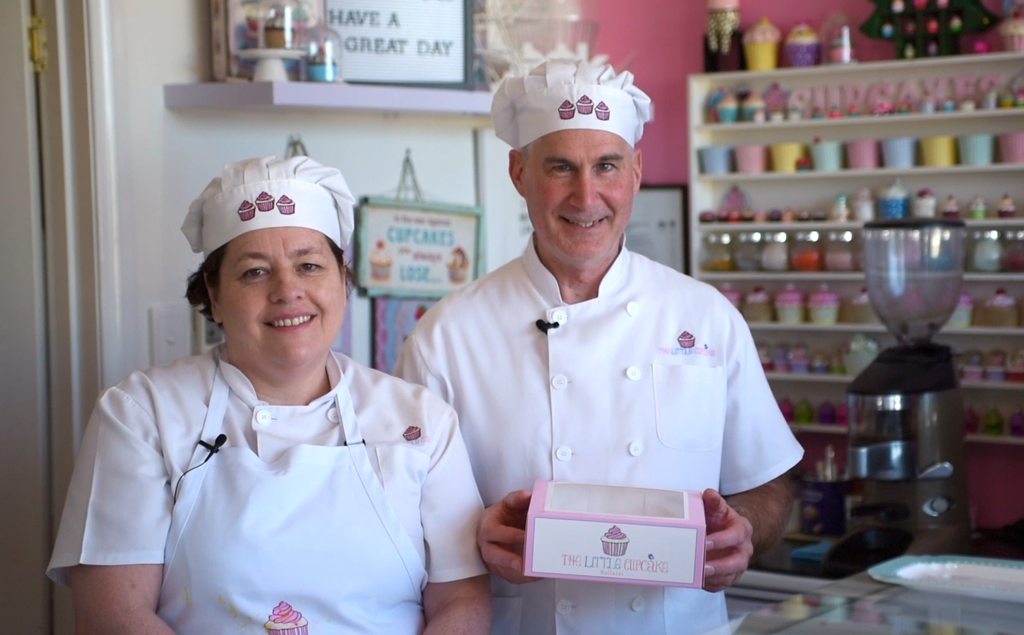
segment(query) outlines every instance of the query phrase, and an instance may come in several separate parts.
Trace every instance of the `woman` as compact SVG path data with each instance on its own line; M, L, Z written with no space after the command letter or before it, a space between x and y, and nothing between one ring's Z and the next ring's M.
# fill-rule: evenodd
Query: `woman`
M489 585L475 546L475 529L482 508L454 412L434 395L330 352L346 308L346 270L340 245L347 245L353 229L352 196L340 172L304 157L255 159L227 165L191 206L182 229L195 252L204 252L205 262L189 281L188 299L223 327L226 343L209 353L131 375L100 397L83 440L48 575L72 588L78 633L267 633L271 635L319 635L331 633L486 633L490 622Z

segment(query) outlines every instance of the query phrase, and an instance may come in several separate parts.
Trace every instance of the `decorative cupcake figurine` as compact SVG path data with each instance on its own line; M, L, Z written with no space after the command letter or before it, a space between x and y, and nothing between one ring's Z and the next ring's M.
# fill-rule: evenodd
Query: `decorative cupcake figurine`
M773 25L767 17L763 17L755 26L747 30L743 37L744 49L749 70L756 71L772 70L778 67L778 48L781 37L779 29Z
M1019 409L1010 416L1010 417L1007 423L1008 432L1011 436L1018 437L1024 436L1024 413Z
M790 372L797 374L807 374L810 370L810 358L805 346L796 343L789 351L789 360Z
M1024 9L1018 7L1009 18L1003 21L999 30L1003 40L1005 50L1013 52L1024 52Z
M846 312L844 321L852 323L878 323L879 319L872 308L869 295L866 288L862 288L860 293L851 298Z
M913 203L913 217L932 218L936 215L937 200L933 192L927 188L919 190Z
M980 381L983 379L984 367L984 357L980 350L970 350L962 354L961 363L961 367L962 377L964 381Z
M1006 355L1004 351L998 350L992 350L986 353L983 358L985 379L991 381L1001 382L1006 380Z
M785 46L785 53L790 66L799 67L814 66L820 62L821 50L821 43L818 35L807 23L800 23L794 27L787 36Z
M780 323L791 324L798 324L804 322L805 304L805 299L803 293L796 289L794 285L790 282L785 289L777 294L774 302L777 319Z
M794 408L794 422L800 424L810 424L814 423L814 410L810 403L806 399L802 399Z
M827 374L831 372L832 368L832 361L829 355L818 350L811 358L810 369L812 373L823 374Z
M837 323L839 314L840 300L838 294L831 290L828 285L823 283L820 288L810 295L808 302L808 306L811 322L815 324L824 325L833 325Z
M891 181L889 186L880 191L879 196L879 207L882 219L897 219L909 217L910 207L910 202L908 192L899 179L895 179Z
M870 189L866 188L862 188L854 195L852 203L852 210L854 218L859 222L868 222L874 220L875 216L875 203Z
M742 307L742 312L745 319L749 322L768 322L772 321L772 308L769 294L761 287L755 287L751 292L747 294Z
M780 87L778 83L774 83L764 92L763 99L768 115L768 119L774 122L783 121L785 118L785 113L788 101L788 93Z
M949 195L947 199L943 204L942 209L942 214L943 218L959 219L960 215L960 207L958 202L953 195Z
M764 100L758 91L751 91L744 99L741 106L743 120L751 122L764 122L766 119L766 105Z
M986 413L982 420L982 433L986 435L995 436L1000 436L1004 434L1004 420L1002 414L994 407Z
M978 433L980 429L980 418L973 408L968 407L965 411L964 415L965 429L965 433L969 435Z
M987 204L983 196L978 195L973 200L969 208L970 216L973 219L981 220L986 218L987 214Z
M773 366L775 371L778 372L786 373L790 372L790 361L789 346L784 343L780 343L776 348L773 357Z
M737 122L739 110L739 102L732 93L728 93L718 102L716 109L719 123L732 123Z
M817 417L818 423L827 425L836 423L836 407L829 401L824 401L819 407Z
M1024 382L1024 349L1017 349L1011 353L1007 361L1007 380L1015 382Z
M756 346L759 358L763 371L768 372L773 370L774 366L770 348L766 343L756 343Z
M1016 216L1016 207L1013 199L1005 192L1003 197L1000 201L997 210L997 214L999 218L1011 218Z

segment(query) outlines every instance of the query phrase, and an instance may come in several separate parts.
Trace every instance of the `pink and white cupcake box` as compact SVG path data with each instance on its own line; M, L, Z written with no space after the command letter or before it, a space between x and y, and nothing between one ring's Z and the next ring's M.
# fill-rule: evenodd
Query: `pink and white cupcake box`
M583 484L537 480L527 516L524 575L536 577L574 579L648 585L702 588L706 531L701 493L697 491L662 490L619 486Z

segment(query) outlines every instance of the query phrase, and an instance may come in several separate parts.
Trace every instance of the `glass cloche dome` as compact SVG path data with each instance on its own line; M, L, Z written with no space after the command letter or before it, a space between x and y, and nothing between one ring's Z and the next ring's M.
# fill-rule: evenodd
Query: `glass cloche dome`
M306 80L318 82L332 82L341 81L341 71L342 41L341 35L334 29L320 21L314 26L302 32L297 39L296 48L303 50L306 54L305 60L306 66Z

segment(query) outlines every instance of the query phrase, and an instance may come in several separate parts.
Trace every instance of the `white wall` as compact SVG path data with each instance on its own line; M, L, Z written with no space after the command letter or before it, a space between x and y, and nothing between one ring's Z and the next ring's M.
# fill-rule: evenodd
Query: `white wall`
M121 300L119 340L104 350L120 350L115 360L106 360L104 383L113 383L129 371L149 366L148 308L155 305L184 301L185 278L201 261L191 253L179 229L188 205L226 162L252 156L284 153L289 134L300 133L311 156L342 171L356 196L385 194L397 187L404 150L410 147L421 187L429 198L460 204L475 204L473 124L481 120L455 116L451 117L295 110L166 110L163 105L163 84L206 80L208 76L207 1L106 0L113 56L110 63L115 130L118 262L111 267L120 277L115 286ZM365 364L369 361L369 302L353 296L354 356Z

